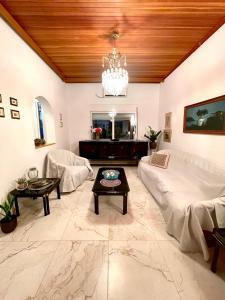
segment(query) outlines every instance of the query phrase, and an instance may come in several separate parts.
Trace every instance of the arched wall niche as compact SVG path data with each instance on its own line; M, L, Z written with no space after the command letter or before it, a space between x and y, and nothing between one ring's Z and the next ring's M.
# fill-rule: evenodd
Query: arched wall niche
M34 141L37 141L37 139L40 139L45 141L45 145L54 143L56 142L55 125L55 120L52 108L50 104L47 100L47 99L42 96L39 96L34 99L32 103L34 130ZM34 146L38 146L36 142Z

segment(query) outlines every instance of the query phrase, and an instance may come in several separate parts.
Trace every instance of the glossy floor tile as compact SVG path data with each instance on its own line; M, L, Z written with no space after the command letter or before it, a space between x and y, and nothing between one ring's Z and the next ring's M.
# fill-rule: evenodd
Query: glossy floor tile
M179 295L174 283L174 281L162 254L157 242L129 241L121 242L109 241L109 299L111 300L136 299L134 300L143 299L141 300L148 299L179 299Z
M43 279L42 283L36 295L35 299L79 299L83 300L90 299L98 299L107 300L107 295L108 257L108 246L106 242L98 241L91 241L87 242L81 241L61 241L56 251L51 264Z

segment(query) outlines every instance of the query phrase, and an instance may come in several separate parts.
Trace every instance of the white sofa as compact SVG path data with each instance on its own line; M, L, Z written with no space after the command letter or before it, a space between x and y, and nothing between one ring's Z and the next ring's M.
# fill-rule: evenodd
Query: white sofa
M198 252L202 250L205 260L209 259L208 249L202 229L211 231L215 227L225 227L225 170L202 158L195 155L177 150L162 150L157 153L170 153L170 158L167 170L149 164L149 157L143 157L139 163L138 168L138 175L148 189L154 197L161 209L162 213L167 225L167 232L179 241L181 250L185 252Z

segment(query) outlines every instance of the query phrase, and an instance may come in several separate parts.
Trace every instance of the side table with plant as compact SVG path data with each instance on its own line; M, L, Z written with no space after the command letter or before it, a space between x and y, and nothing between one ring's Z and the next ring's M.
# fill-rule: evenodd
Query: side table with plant
M14 211L15 199L13 195L9 194L7 195L7 199L2 203L0 205L1 212L0 213L3 217L1 218L0 223L1 228L2 232L6 233L10 233L11 232L16 228L17 224L17 216L12 212Z
M147 131L144 136L149 139L150 150L151 149L156 149L157 145L157 140L161 133L161 129L160 131L156 131L151 128L151 126L147 126Z

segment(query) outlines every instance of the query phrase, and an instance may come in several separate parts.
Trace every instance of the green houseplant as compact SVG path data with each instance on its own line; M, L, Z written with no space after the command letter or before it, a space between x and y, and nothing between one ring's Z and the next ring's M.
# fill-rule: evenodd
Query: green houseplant
M147 130L144 136L149 139L150 149L155 149L157 146L157 140L161 133L161 129L160 131L156 131L151 128L151 126L147 126Z
M22 178L18 178L16 181L17 187L16 186L17 190L22 190L26 189L28 185L27 181L25 177L20 177Z
M14 205L15 203L15 199L13 195L9 194L8 193L7 198L0 206L1 211L0 214L4 217L0 220L0 224L2 232L6 233L10 233L11 232L16 228L17 224L17 216L13 214Z

